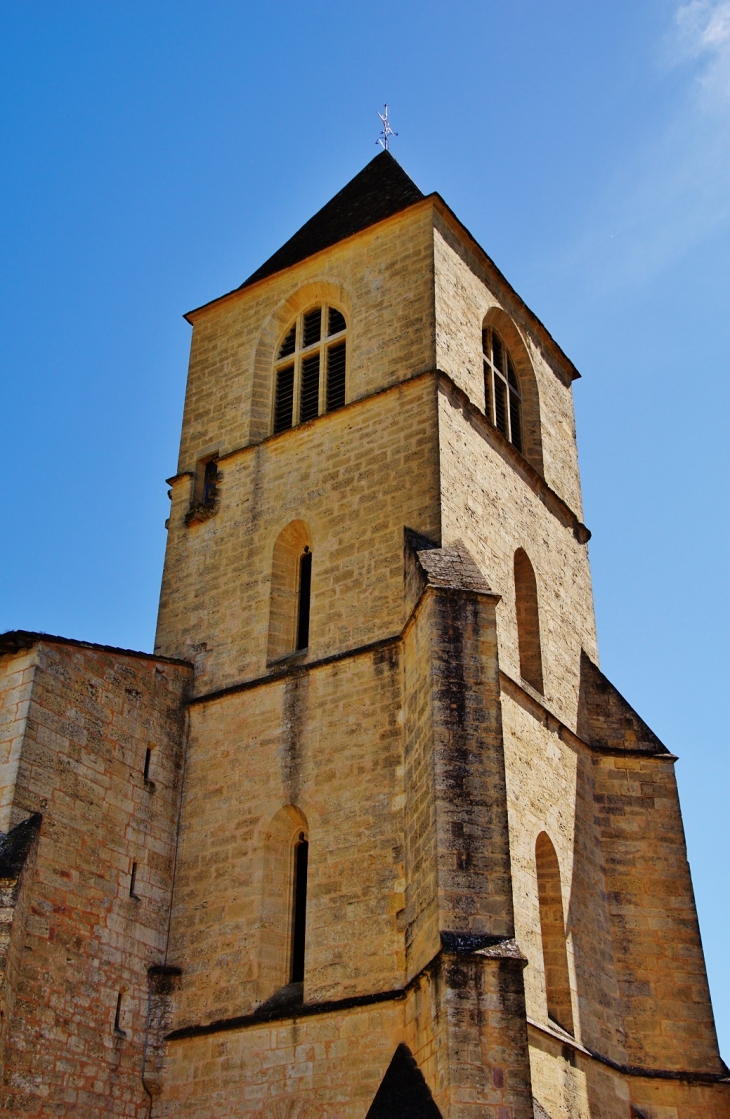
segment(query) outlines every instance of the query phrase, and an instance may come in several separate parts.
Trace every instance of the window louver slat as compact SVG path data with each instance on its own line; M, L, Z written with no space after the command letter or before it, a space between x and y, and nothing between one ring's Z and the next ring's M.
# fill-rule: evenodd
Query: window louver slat
M320 341L321 335L322 307L319 307L314 310L309 312L304 316L303 325L303 349Z
M319 409L319 386L320 354L317 353L302 360L301 371L300 422L304 422L317 417Z
M294 365L277 370L274 427L276 433L292 428L293 414L294 382Z
M509 397L510 417L511 439L514 446L522 453L522 438L521 425L520 402L515 392L509 391Z
M496 333L492 332L492 340L493 362L494 365L500 372L504 374L504 353L502 344L500 339Z
M508 353L507 358L507 366L509 386L519 395L519 386L516 373L511 359Z
M328 335L331 336L340 332L346 329L346 322L344 317L340 311L333 307L329 307L329 314Z
M278 356L279 359L289 356L295 352L296 344L296 322L295 322L285 337L281 344Z
M492 379L491 368L488 362L483 361L485 406L484 407L485 415L490 422L493 422L492 398L491 383Z
M343 342L329 348L327 356L327 393L326 408L328 412L343 406L345 402L346 376L346 343Z
M507 402L506 398L507 392L506 385L499 376L495 376L494 381L495 407L495 422L498 429L503 435L507 436Z

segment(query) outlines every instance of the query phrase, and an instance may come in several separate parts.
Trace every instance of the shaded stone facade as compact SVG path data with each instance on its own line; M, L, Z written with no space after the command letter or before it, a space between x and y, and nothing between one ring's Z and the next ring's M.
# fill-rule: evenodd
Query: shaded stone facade
M190 314L193 339L178 473L170 480L171 510L155 654L148 656L35 634L6 634L2 643L0 752L0 1009L5 1113L16 1116L380 1119L388 1114L417 1119L694 1119L730 1116L730 1084L717 1045L670 754L599 670L573 415L574 366L439 197L424 197L385 152L239 289ZM296 316L322 305L334 306L347 322L346 403L309 420L273 434L275 363ZM485 394L481 330L497 330L513 361L521 409L518 445L503 434ZM200 517L201 477L215 460L215 498ZM302 628L301 556L312 573ZM295 941L304 952L303 980L292 966Z

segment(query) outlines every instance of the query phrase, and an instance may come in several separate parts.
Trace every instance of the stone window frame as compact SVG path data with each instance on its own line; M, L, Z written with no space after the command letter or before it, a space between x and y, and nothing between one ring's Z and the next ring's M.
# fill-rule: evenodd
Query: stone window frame
M288 523L279 531L271 547L271 572L268 633L266 655L267 666L275 665L284 660L307 657L308 647L299 648L299 631L300 625L302 557L306 554L312 556L314 552L312 534L307 523L299 518ZM309 641L311 642L312 617L311 612L312 596L311 573L310 569L309 602Z
M207 520L219 510L220 498L219 486L222 476L218 467L219 453L216 451L198 460L192 484L190 505L185 517L186 526Z
M522 454L522 427L521 418L522 404L519 380L509 348L496 327L489 326L482 329L482 345L485 393L485 414L492 425L497 428ZM503 403L500 415L500 399Z
M542 477L544 473L542 439L541 410L537 378L526 344L520 331L511 317L500 306L494 305L487 310L482 321L482 340L485 331L491 329L499 335L510 356L519 386L521 434L521 448L510 443ZM495 431L499 431L484 407L485 416ZM500 437L510 440L500 432Z
M275 349L272 380L270 432L275 435L294 428L319 416L334 411L348 402L348 331L349 325L345 311L332 300L318 300L299 310L281 334ZM303 415L303 363L318 357L318 393L316 414ZM342 398L333 403L329 398L329 354L344 346L345 362ZM291 423L277 423L277 410L279 402L279 377L290 369L292 370ZM305 329L307 321L314 312L320 310L321 320L319 337L305 346ZM345 325L339 330L330 330L332 312L341 317ZM287 343L293 332L294 338L293 348L288 350Z
M542 649L539 596L535 568L526 550L522 547L518 547L513 556L513 571L520 674L522 680L527 682L540 695L544 695L544 671Z
M573 1008L573 995L568 958L567 932L560 863L555 846L547 831L541 830L535 841L535 864L546 1010L548 1022L557 1026L570 1036L575 1037L575 1018Z
M292 983L302 981L292 979L295 923L296 850L303 837L311 856L310 825L302 808L294 804L288 804L278 810L269 821L262 834L263 860L262 888L258 926L259 934L256 954L257 990L258 1000L264 1001ZM305 906L304 950L305 966L307 940L306 931L307 915Z

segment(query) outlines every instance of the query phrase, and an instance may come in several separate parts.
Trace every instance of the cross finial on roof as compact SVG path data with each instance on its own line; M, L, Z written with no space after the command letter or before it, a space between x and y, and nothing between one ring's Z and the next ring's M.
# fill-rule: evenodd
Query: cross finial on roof
M379 137L376 143L380 145L385 151L389 150L389 137L399 135L392 130L388 117L388 105L384 104L384 113L377 112L383 126Z

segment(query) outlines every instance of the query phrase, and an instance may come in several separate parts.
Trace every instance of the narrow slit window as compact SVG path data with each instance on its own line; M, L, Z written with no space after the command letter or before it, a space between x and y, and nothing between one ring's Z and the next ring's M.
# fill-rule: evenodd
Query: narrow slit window
M150 768L152 757L152 750L151 746L146 748L143 770L143 777L144 781L150 781Z
M137 872L138 866L137 862L133 862L130 878L129 896L133 898L137 898L136 887Z
M299 839L294 849L294 871L293 894L291 970L290 975L290 982L294 983L303 982L304 978L308 862L308 843L304 833L300 833Z
M312 537L304 521L294 520L282 529L275 541L271 558L271 570L268 637L267 642L267 663L271 664L296 652L307 650L309 641L311 584L312 570Z
M342 342L330 347L327 352L327 387L326 410L329 412L344 405L345 401L346 375L346 342Z
M277 370L276 383L276 393L274 427L274 432L279 433L292 427L293 415L294 385L294 364Z
M482 332L485 403L485 414L490 423L498 429L518 450L522 452L522 432L521 397L518 376L512 359L504 343L496 331L486 327Z
M114 1033L126 1036L124 1031L121 1029L121 1021L123 997L123 992L120 991L118 994L114 1022Z
M203 479L202 494L202 502L207 505L212 504L215 500L217 496L217 492L218 472L216 459L212 459L205 463Z
M300 559L297 631L297 650L307 649L309 642L311 584L312 562L312 552L306 547Z
M288 328L278 347L274 370L273 413L273 433L277 434L342 406L346 403L347 389L347 356L346 337L347 323L344 315L338 308L324 304L300 314Z

